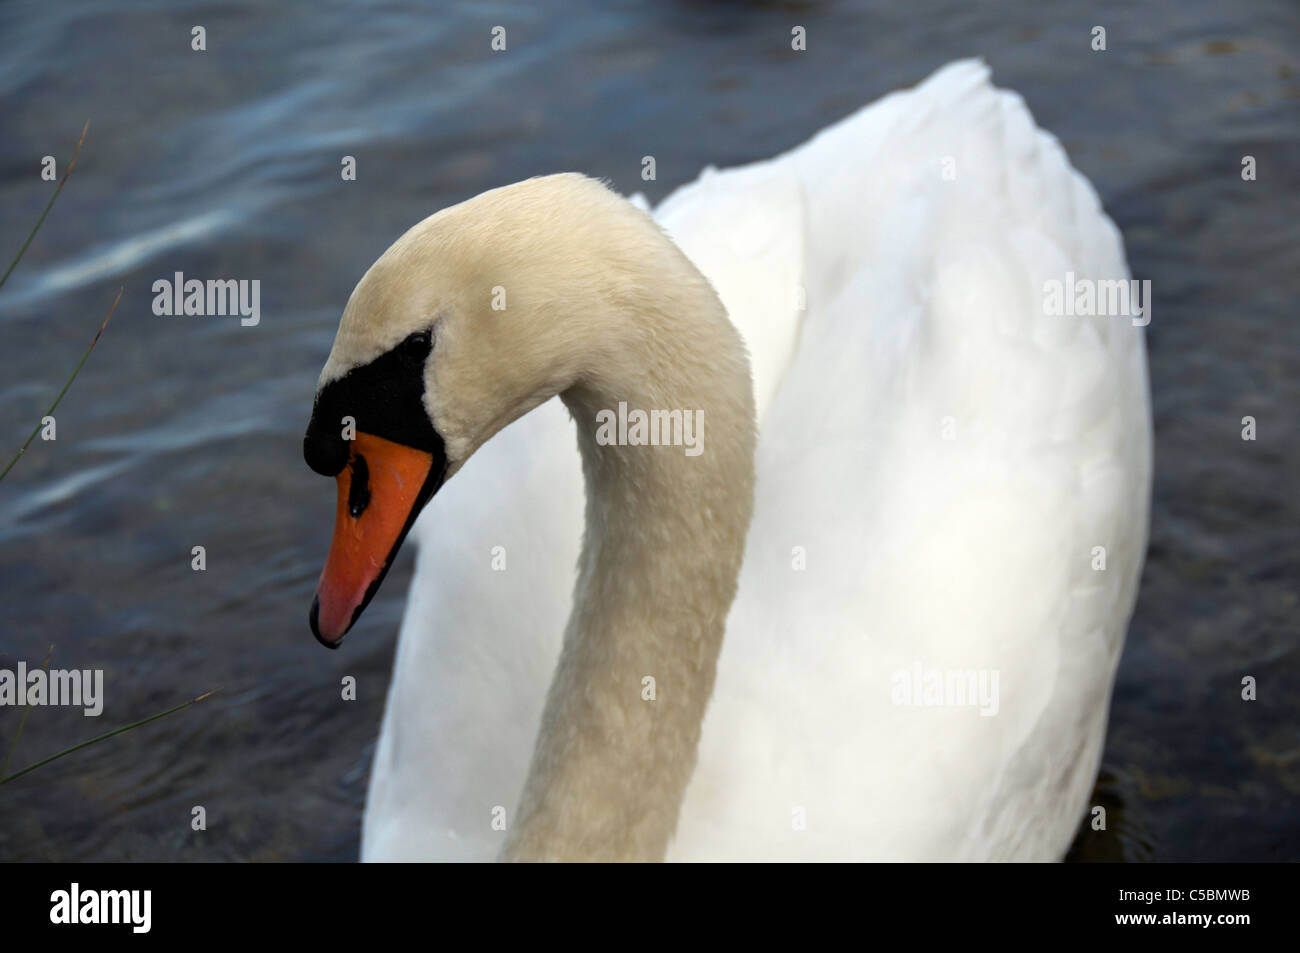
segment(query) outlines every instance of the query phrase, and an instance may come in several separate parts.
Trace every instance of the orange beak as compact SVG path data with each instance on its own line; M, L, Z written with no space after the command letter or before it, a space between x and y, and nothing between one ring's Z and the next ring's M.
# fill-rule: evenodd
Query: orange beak
M401 544L423 506L436 488L433 454L359 431L350 445L348 463L337 475L336 521L331 546L317 589L310 616L311 629L319 642L335 649L378 589Z

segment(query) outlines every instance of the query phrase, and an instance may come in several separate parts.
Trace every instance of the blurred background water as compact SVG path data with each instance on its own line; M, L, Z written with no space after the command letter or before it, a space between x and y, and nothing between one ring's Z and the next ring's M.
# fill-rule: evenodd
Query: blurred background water
M334 492L303 464L299 446L318 374L353 283L399 233L437 208L529 175L577 169L657 200L710 164L724 166L772 156L860 106L961 56L984 55L998 84L1023 93L1040 125L1058 135L1125 234L1133 276L1152 280L1155 313L1149 331L1157 462L1150 557L1117 683L1098 802L1111 807L1110 830L1080 835L1073 859L1300 859L1300 685L1296 633L1300 252L1300 8L1291 0L986 4L935 2L440 4L68 2L0 6L0 258L13 255L54 187L38 178L42 155L66 160L87 117L92 129L71 183L0 298L0 445L16 448L65 380L120 285L127 290L106 335L58 411L58 441L37 440L0 489L0 666L37 665L53 643L55 668L104 668L107 703L99 720L69 709L34 709L12 768L218 686L221 694L180 714L78 753L0 789L0 859L355 859L361 809L411 563L407 550L344 652L323 652L310 636L305 615L330 537ZM176 273L261 280L261 324L245 329L236 318L162 318L151 313L152 281ZM0 751L16 729L17 710L1 709ZM507 52L490 51L491 27L507 27ZM206 806L208 831L190 830L191 806ZM793 25L807 27L807 53L790 50ZM207 28L207 52L190 50L191 26ZM1258 441L1240 440L1242 416L1257 417ZM1240 700L1244 675L1258 679L1258 702ZM357 157L357 181L340 179L341 156ZM340 700L342 676L357 677L357 701ZM1092 26L1106 26L1108 50L1090 50ZM206 546L207 571L190 570L192 546ZM1242 156L1256 156L1258 181L1241 180ZM657 181L639 178L645 154L657 157Z

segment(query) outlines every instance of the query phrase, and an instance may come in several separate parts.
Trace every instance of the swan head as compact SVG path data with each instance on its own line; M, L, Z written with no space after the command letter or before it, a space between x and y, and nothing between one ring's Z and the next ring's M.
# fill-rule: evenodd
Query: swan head
M427 218L400 237L362 277L346 305L329 358L321 374L303 453L312 470L337 480L336 522L332 542L310 614L311 629L321 643L335 648L374 595L417 515L442 485L497 431L627 350L624 338L641 324L636 313L657 281L673 282L686 261L646 214L594 180L573 173L536 178L485 193ZM687 266L682 281L703 280Z

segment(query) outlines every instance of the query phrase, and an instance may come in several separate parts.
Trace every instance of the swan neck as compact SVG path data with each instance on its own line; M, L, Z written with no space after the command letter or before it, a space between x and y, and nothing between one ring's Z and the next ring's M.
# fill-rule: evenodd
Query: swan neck
M703 287L696 311L658 320L651 347L628 347L560 395L575 419L586 484L586 523L573 604L518 813L502 853L505 859L588 860L662 860L667 850L694 765L703 718L711 692L727 614L734 597L752 505L755 411L744 345L710 288ZM655 436L659 444L632 442ZM658 433L649 430L657 410Z

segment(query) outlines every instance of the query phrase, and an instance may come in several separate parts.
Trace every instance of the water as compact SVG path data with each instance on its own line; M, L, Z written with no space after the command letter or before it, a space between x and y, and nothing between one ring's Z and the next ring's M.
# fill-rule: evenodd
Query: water
M344 652L321 651L304 617L331 532L333 495L300 460L300 438L339 313L360 273L409 225L442 206L532 174L579 169L656 200L709 164L740 164L791 147L834 119L954 58L980 53L1062 141L1124 232L1134 276L1151 279L1156 300L1149 338L1157 445L1152 547L1117 686L1098 802L1111 806L1111 831L1081 837L1074 854L1085 859L1296 859L1300 853L1300 684L1295 631L1300 259L1300 10L1288 1L1127 3L930 4L925 18L903 3L700 4L499 4L434 11L298 2L222 6L155 2L4 5L0 10L0 253L16 249L53 187L38 178L40 156L67 157L86 118L92 131L73 178L0 300L0 443L16 447L62 385L119 287L127 289L106 335L58 411L58 442L37 442L0 488L1 666L39 662L53 643L55 667L104 668L108 702L99 720L63 708L33 710L14 767L217 686L221 692L198 707L78 753L0 789L0 856L9 859L352 859L358 851L360 813L412 557L405 552ZM260 279L262 323L246 329L234 318L158 318L151 313L153 280L176 273ZM508 52L491 54L489 28L506 25ZM791 25L808 27L808 52L790 51ZM1088 50L1092 25L1107 27L1108 51ZM1258 441L1240 441L1241 416L1258 418ZM641 182L641 156L656 155L658 181ZM1258 181L1240 180L1241 156L1257 156ZM1242 676L1258 679L1258 702L1240 700ZM339 178L342 155L357 156L357 181ZM207 52L189 49L194 24L207 27ZM192 546L206 546L207 572L190 570ZM190 830L193 806L206 807L208 831ZM357 701L341 700L344 675L358 679ZM2 711L0 738L11 737L18 715Z

